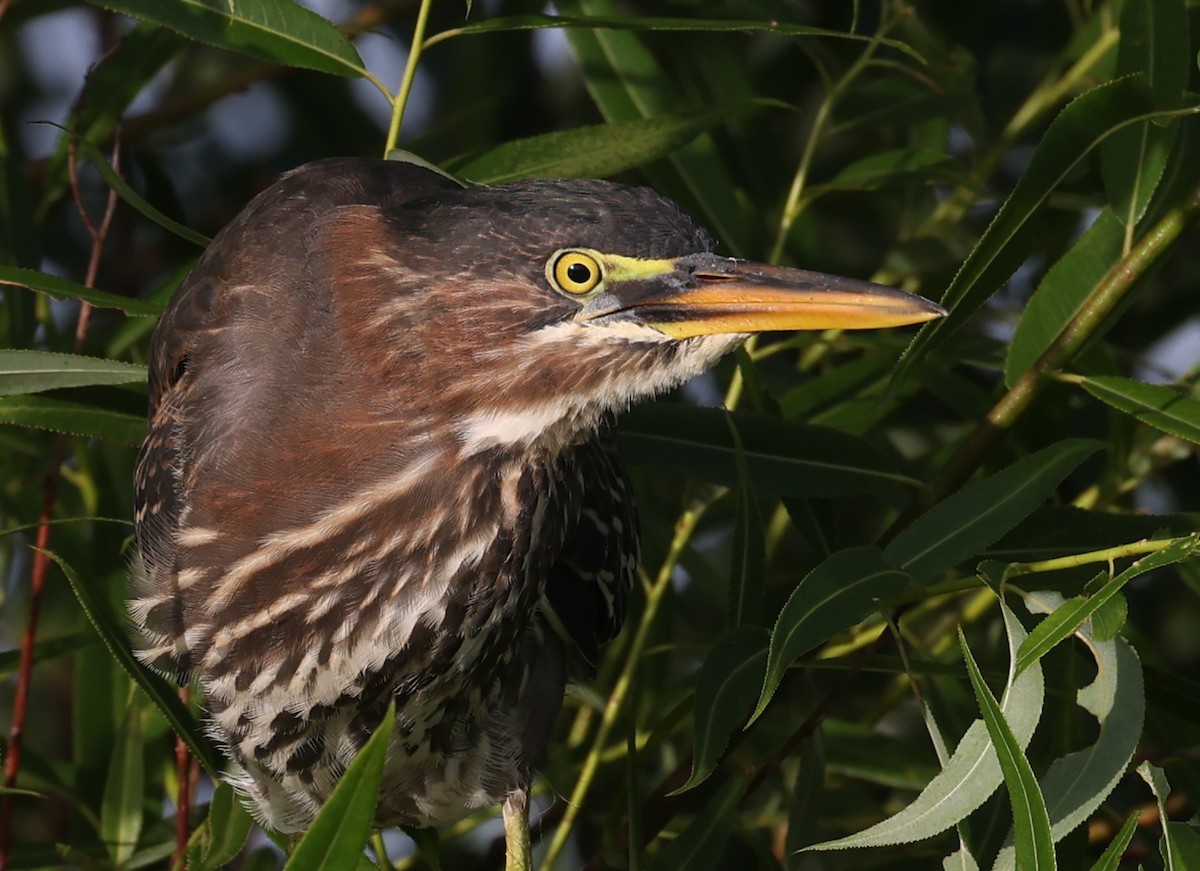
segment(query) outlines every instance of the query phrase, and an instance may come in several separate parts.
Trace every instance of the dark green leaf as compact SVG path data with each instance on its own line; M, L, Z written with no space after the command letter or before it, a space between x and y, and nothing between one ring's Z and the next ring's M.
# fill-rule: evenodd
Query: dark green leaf
M89 633L80 632L65 636L36 642L33 649L33 661L37 663L70 653L95 643L96 639ZM19 667L20 653L19 649L0 652L0 679L6 679L15 673Z
M154 207L139 194L116 172L102 153L89 142L81 138L77 138L77 147L91 161L105 181L124 201L144 216L167 231L200 247L205 247L210 243L210 239L170 218Z
M695 725L692 770L688 781L672 794L684 793L705 781L714 770L732 734L745 720L759 692L762 683L770 635L764 627L746 625L734 629L715 645L697 675L694 708Z
M350 765L285 865L285 871L338 871L355 866L362 853L371 830L388 746L393 736L395 721L395 705L393 701L375 732Z
M275 63L317 70L337 75L359 77L365 74L364 64L349 39L330 22L292 0L109 0L89 0L97 5L132 17L150 21L177 31L192 39Z
M737 806L746 791L746 780L739 776L732 779L712 798L670 844L666 846L650 865L651 871L711 871L717 867L730 834Z
M687 32L739 32L744 33L771 32L782 36L824 38L869 42L870 36L767 19L757 20L727 20L715 19L624 16L615 13L605 6L584 7L590 11L586 16L529 14L507 16L467 24L444 33L427 42L434 44L445 39L466 35L553 28L577 29ZM897 40L884 38L883 44L903 52L917 60L922 59L909 45Z
M1046 274L1022 314L1009 349L1005 365L1005 382L1010 387L1050 346L1077 314L1094 288L1122 256L1124 229L1110 207L1102 210L1092 225Z
M808 194L810 198L829 191L869 191L892 185L913 183L953 182L965 185L970 184L969 177L959 163L942 152L924 148L880 152L861 159L844 168L829 181L813 187Z
M19 395L0 398L0 424L13 424L86 437L103 439L134 446L140 445L144 438L146 424L144 418L121 412L70 401L47 397Z
M733 629L745 623L758 623L761 617L766 568L766 538L757 498L746 463L745 449L733 418L728 416L727 420L734 443L738 477L737 505L731 553L729 623Z
M81 608L98 633L111 654L156 705L211 776L216 777L221 768L216 750L202 731L191 712L179 699L176 689L160 676L150 671L138 662L130 647L123 625L104 602L85 584L68 564L54 553L46 551L47 556L57 564L67 579Z
M1000 472L968 485L928 511L895 538L883 552L889 564L903 569L919 581L925 581L981 551L1015 526L1048 497L1075 467L1102 447L1102 443L1088 440L1064 440L1019 461Z
M494 184L530 177L608 177L664 157L691 141L701 132L721 122L735 110L726 107L694 112L635 119L548 133L533 137L505 142L462 165L451 164L449 168L461 177L478 184Z
M1094 376L1082 378L1079 382L1089 393L1112 407L1132 415L1144 423L1192 443L1200 443L1200 402L1170 387L1149 384L1131 379L1114 376Z
M1022 240L1031 233L1030 219L1050 194L1087 154L1115 131L1140 121L1189 113L1200 107L1199 100L1190 100L1180 109L1156 106L1142 77L1132 77L1105 83L1079 96L1060 113L1042 138L1023 175L940 300L950 311L949 316L922 327L903 357L894 378L903 379L912 365L961 327L1024 260L1026 250Z
M690 105L673 80L635 32L624 30L573 29L568 32L569 40L579 60L588 89L602 115L609 123L673 114ZM738 197L735 185L712 136L703 133L669 156L669 170L660 164L643 169L655 187L688 205L695 203L699 215L734 256L742 256L749 247L748 231L754 226L753 217L743 200ZM627 22L611 0L575 0L559 5L565 9L577 8L591 19L602 18L614 23Z
M886 457L864 441L830 429L791 422L749 412L735 412L731 415L743 442L747 468L759 492L804 496L832 496L869 492L887 492L899 485L919 487L921 483L902 474ZM738 483L736 452L723 410L673 404L660 403L632 409L620 419L619 438L622 454L628 461L681 472L732 487Z
M1138 826L1140 819L1140 812L1131 814L1095 864L1091 867L1090 871L1118 871L1125 850L1128 846Z
M83 300L99 307L120 309L131 315L156 317L162 313L162 306L143 300L129 298L96 290L37 270L8 266L0 266L0 285L11 285L45 293L58 298L71 298Z
M1056 865L1048 812L1039 785L1019 742L983 678L960 629L959 638L970 679L990 737L996 750L1010 799L1014 822L1016 867L1032 871L1051 871Z
M1123 5L1121 15L1117 75L1143 73L1158 105L1169 108L1178 105L1188 84L1188 16L1184 0L1144 0ZM1101 147L1101 165L1106 188L1116 216L1125 224L1136 224L1141 218L1164 172L1179 125L1160 126L1143 122L1117 132Z
M235 858L242 850L254 825L254 821L231 786L223 782L219 782L211 800L208 817L204 824L201 848L195 862L189 864L189 871L217 871Z
M913 582L909 575L885 564L882 553L875 547L858 547L837 552L815 568L801 581L782 610L772 631L767 667L759 700L750 722L754 722L764 711L792 663L837 633L851 628L877 609L879 604L897 596Z

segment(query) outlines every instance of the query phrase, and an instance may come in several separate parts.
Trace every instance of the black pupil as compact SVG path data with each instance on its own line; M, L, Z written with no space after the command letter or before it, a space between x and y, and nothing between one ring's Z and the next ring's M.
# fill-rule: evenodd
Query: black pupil
M588 283L592 277L592 273L590 268L584 264L576 262L568 266L566 273L569 280L574 283L582 285Z

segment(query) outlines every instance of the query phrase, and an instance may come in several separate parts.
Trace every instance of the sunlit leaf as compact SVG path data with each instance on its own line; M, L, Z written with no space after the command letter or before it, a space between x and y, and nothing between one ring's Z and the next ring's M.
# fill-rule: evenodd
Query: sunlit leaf
M970 679L1002 771L1012 807L1015 833L1015 857L1019 867L1031 871L1049 871L1057 867L1046 805L1032 768L1025 756L1022 744L1014 733L981 674L963 634L960 628L959 639Z
M958 824L984 803L1003 782L1003 775L984 721L976 720L968 729L946 765L913 802L896 814L855 835L815 845L807 849L826 850L901 844L929 838ZM1044 698L1044 681L1039 664L1017 677L1014 668L1017 650L1025 638L1025 631L1013 614L1002 602L1001 607L1007 629L1010 663L1005 691L1000 707L1019 747L1025 749L1040 719Z
M1141 665L1132 647L1121 638L1104 639L1082 630L1079 635L1096 661L1096 676L1092 683L1077 692L1077 704L1096 719L1100 729L1094 742L1083 749L1056 759L1039 782L1051 823L1052 840L1056 843L1088 820L1097 810L1124 776L1141 737L1146 705ZM1029 597L1030 610L1052 611L1064 604L1061 595L1037 592ZM1007 871L1018 868L1011 835L993 864L993 871Z

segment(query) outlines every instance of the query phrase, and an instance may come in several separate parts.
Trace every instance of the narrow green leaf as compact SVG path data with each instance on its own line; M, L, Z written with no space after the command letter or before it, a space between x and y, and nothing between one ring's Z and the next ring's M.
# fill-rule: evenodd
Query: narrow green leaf
M1140 814L1135 812L1131 814L1095 864L1091 867L1090 871L1118 871L1124 851L1128 846L1139 824Z
M746 467L759 493L816 497L827 497L869 492L891 492L899 485L917 488L923 484L902 474L891 460L865 441L831 429L788 421L752 412L730 413L743 443ZM736 452L723 410L664 403L636 407L620 418L618 433L622 456L629 462L687 474L732 487L738 484Z
M767 666L759 701L749 722L753 723L764 711L792 663L837 633L853 627L878 608L879 604L895 597L913 582L908 575L886 564L880 551L873 547L858 547L837 552L815 568L801 581L782 610L772 631Z
M1113 132L1140 121L1173 117L1200 111L1200 100L1190 99L1180 107L1164 108L1156 105L1143 78L1136 76L1108 82L1080 95L1061 112L1041 139L1023 175L940 299L950 311L949 316L922 327L904 354L893 378L904 379L913 365L962 326L1025 259L1025 240L1030 232L1029 220L1050 194L1086 155Z
M1144 0L1122 6L1120 22L1120 42L1117 59L1116 75L1143 74L1159 106L1173 107L1179 104L1188 81L1188 16L1184 0ZM1106 189L1117 217L1123 224L1136 224L1141 218L1164 172L1179 125L1160 126L1143 122L1119 131L1102 144L1101 167Z
M444 33L428 41L431 44L459 36L552 28L684 32L738 32L745 33L770 32L783 36L840 39L864 42L873 38L866 35L766 19L758 20L730 20L714 19L626 16L605 12L583 16L565 15L523 14L502 17L471 23ZM919 61L924 59L906 43L893 39L883 39L882 44L900 51Z
M243 805L230 785L224 782L219 782L211 800L208 817L204 824L202 843L197 860L189 864L189 871L216 871L232 861L242 851L255 822Z
M734 812L746 789L746 778L738 776L730 780L701 810L679 834L650 864L651 871L710 871L718 867L724 847L729 838L735 816Z
M11 285L45 293L57 298L72 298L86 301L97 307L120 309L130 315L156 317L162 313L163 306L143 300L129 298L92 289L80 284L32 269L9 266L0 266L0 285Z
M1159 851L1165 854L1169 851L1175 868L1191 871L1200 867L1200 832L1195 825L1188 822L1167 820L1164 826L1164 834Z
M1171 790L1164 771L1147 760L1141 763L1136 770L1151 789L1158 806L1160 822L1164 833L1162 855L1166 871L1186 871L1174 846L1174 841L1168 828L1169 816L1166 807L1166 802Z
M729 117L736 109L726 107L695 112L671 114L576 128L506 142L472 159L464 165L450 164L450 170L476 184L494 184L532 177L608 177L665 157L694 139L700 133Z
M812 850L827 850L896 845L929 838L960 823L991 796L1003 782L1003 776L985 724L977 719L967 730L947 764L911 804L893 816L854 835L806 848ZM1017 650L1026 636L1024 629L1008 607L1001 601L1001 611L1006 625L1010 662L1007 684L1001 707L1021 749L1027 746L1040 719L1044 698L1044 679L1039 665L1016 677L1014 669Z
M1069 600L1040 623L1023 643L1018 655L1017 667L1018 673L1029 667L1061 642L1079 630L1092 615L1131 580L1147 572L1191 557L1200 552L1200 534L1194 534L1176 540L1171 544L1134 562L1131 566L1112 579L1091 596L1080 596Z
M20 350L0 349L0 396L35 393L52 389L100 384L119 384L145 381L146 371L144 366L97 358L33 350Z
M51 551L43 552L60 567L85 614L114 658L150 698L212 777L216 778L221 769L218 754L190 711L180 700L176 689L160 676L139 663L131 649L122 623L79 577L69 564Z
M143 824L144 768L144 752L142 736L140 698L131 696L124 720L111 755L108 775L101 806L101 835L116 866L123 866L134 853Z
M610 123L672 114L689 104L675 82L635 31L610 29L570 29L567 36L580 63L588 90L604 118ZM647 166L643 170L655 187L689 207L694 203L698 214L734 256L744 256L750 248L749 231L758 225L743 199L738 196L737 188L712 137L702 132L686 146L672 152L668 164ZM565 0L559 8L582 11L589 18L605 18L615 23L624 20L612 0Z
M1015 526L1047 498L1073 469L1103 446L1101 442L1075 439L1062 441L1020 460L998 473L968 485L931 509L895 538L883 552L889 564L903 569L919 581L925 581L981 551Z
M959 638L969 676L993 746L996 751L1009 795L1014 820L1015 838L1015 854L1017 866L1028 871L1050 871L1057 868L1048 812L1038 783L1021 745L982 676L960 627Z
M177 31L192 39L270 62L310 69L342 76L361 77L366 71L362 59L348 38L332 23L292 0L102 0L88 0L98 6L136 18L153 22Z
M392 738L395 724L395 701L389 705L382 721L372 736L348 767L330 796L286 863L284 871L338 871L355 866L363 851L371 831L388 745Z
M697 675L694 706L694 748L691 774L687 782L671 794L686 792L704 782L713 772L733 733L745 719L757 697L762 682L770 636L764 627L745 625L734 629L713 647Z
M1146 706L1145 688L1140 662L1132 647L1122 639L1102 639L1083 630L1080 635L1096 661L1096 679L1077 693L1077 704L1097 720L1099 731L1095 741L1086 748L1056 759L1040 781L1051 824L1052 839L1056 843L1088 820L1103 803L1124 776L1141 738ZM1034 593L1026 600L1032 611L1052 611L1063 605L1063 597L1053 593ZM992 871L1017 871L1016 858L1011 835L997 856Z
M761 617L766 568L766 538L757 498L746 462L745 449L733 418L729 416L727 421L734 444L738 479L736 512L731 552L729 624L733 629L745 623L758 623Z
M1124 229L1111 208L1104 208L1092 224L1046 274L1022 314L1008 351L1005 367L1005 382L1010 387L1045 352L1077 314L1094 288L1123 254Z
M952 182L964 185L970 185L970 177L959 163L941 151L928 148L915 148L880 152L854 162L840 171L830 180L812 188L807 196L811 198L829 191L869 191L892 185L916 183Z
M108 185L129 205L144 216L167 231L200 247L206 247L211 241L208 237L189 228L170 218L154 207L132 188L113 168L106 157L93 145L81 137L77 137L76 141L79 148L92 163Z
M13 424L86 437L103 439L134 446L140 445L145 435L145 421L142 417L70 401L47 397L19 395L0 397L0 424Z
M1093 376L1079 379L1080 385L1095 397L1112 407L1129 414L1146 424L1190 442L1200 443L1200 402L1170 387L1155 385L1117 376Z

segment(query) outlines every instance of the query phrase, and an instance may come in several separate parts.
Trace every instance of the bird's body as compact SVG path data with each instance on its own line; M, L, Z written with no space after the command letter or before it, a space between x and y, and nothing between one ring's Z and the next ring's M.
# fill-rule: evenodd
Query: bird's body
M438 174L408 163L342 160L308 164L260 195L215 241L164 314L152 345L150 430L139 460L137 490L140 578L131 606L147 663L197 680L214 730L241 771L234 777L265 821L285 831L305 828L394 699L398 712L377 813L379 823L442 824L527 787L561 703L568 659L589 658L619 628L637 560L637 523L607 429L613 413L704 370L741 338L745 311L703 298L745 281L739 264L712 256L712 239L668 201L644 189L587 181L536 181L464 190ZM678 301L685 292L704 299L706 328ZM777 280L762 266L753 287Z

